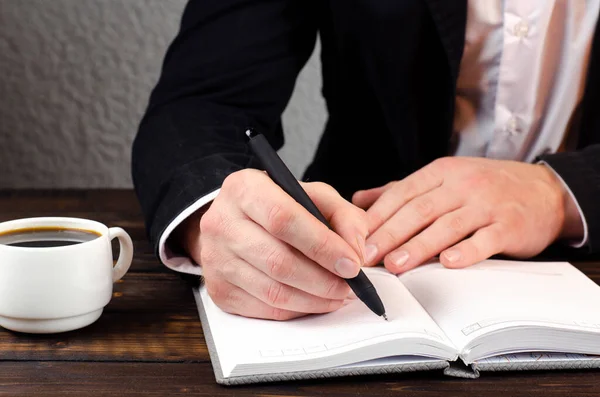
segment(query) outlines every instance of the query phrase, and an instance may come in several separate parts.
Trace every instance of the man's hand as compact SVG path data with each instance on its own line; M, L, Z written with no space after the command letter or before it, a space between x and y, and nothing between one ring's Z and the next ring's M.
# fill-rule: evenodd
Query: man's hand
M206 213L190 217L182 229L184 248L202 266L207 290L214 302L224 311L249 317L282 320L294 318L310 313L323 313L333 311L341 307L350 290L343 278L355 277L364 261L364 248L368 225L365 212L345 200L330 186L320 183L302 184L304 188L336 232L330 230L282 190L265 173L255 170L243 170L233 174L226 179L218 196Z
M558 238L581 238L583 233L582 221L576 207L560 181L548 167L517 162L463 157L450 157L437 160L401 181L391 183L379 188L357 192L352 201L361 208L368 209L369 231L365 253L367 264L373 265L383 260L387 269L395 273L400 273L411 269L439 254L442 265L452 268L466 267L500 253L522 258L535 256Z

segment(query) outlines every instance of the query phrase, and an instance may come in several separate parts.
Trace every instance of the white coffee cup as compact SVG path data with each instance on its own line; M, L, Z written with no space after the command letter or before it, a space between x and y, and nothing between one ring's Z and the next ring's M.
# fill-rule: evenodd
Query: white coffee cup
M36 248L5 245L0 244L0 326L10 330L27 333L55 333L75 330L91 324L97 320L112 297L113 283L121 279L129 269L133 258L133 243L128 234L121 228L110 228L96 221L75 218L50 217L22 219L0 223L0 234L15 230L54 227L68 229L79 229L93 232L99 236L93 240L65 246ZM114 237L118 239L120 244L120 256L114 268L111 241Z

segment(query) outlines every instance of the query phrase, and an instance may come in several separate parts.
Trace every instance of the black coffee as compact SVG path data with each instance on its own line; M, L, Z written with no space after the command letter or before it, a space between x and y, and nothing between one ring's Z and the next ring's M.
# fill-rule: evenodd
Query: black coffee
M5 245L19 247L36 248L57 247L73 245L93 240L101 236L98 232L80 229L76 229L53 227L40 227L38 228L32 228L13 230L6 232L0 232L0 244Z

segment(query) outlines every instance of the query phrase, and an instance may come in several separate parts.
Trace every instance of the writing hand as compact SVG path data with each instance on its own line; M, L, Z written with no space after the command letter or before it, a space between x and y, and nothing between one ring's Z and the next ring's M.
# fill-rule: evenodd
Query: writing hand
M185 226L184 245L187 251L202 267L208 293L216 304L226 312L249 317L279 320L285 320L311 313L324 313L339 309L351 290L343 278L356 277L363 262L364 247L368 226L365 212L345 200L330 186L320 183L304 183L303 187L336 232L330 230L288 195L264 173L256 170L243 170L230 175L225 181L219 194L207 211L190 218Z

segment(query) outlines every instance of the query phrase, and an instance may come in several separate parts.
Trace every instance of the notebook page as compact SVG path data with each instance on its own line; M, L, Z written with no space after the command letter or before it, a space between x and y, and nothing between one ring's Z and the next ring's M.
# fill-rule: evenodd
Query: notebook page
M371 312L363 303L356 299L346 301L345 305L337 311L329 314L308 316L303 318L282 322L246 318L228 314L220 310L212 301L203 287L200 294L223 372L226 377L237 365L297 361L335 355L350 350L354 347L370 343L376 344L386 340L398 339L399 335L414 336L452 346L448 339L421 306L395 276L382 269L364 269L367 275L375 286L385 305L389 321L385 321Z
M454 270L444 268L441 264L436 263L417 268L398 277L423 306L460 351L473 339L482 334L509 326L528 325L545 325L567 329L600 331L600 311L597 306L600 301L600 287L571 265L567 263L547 262L524 262L489 260L468 268Z

